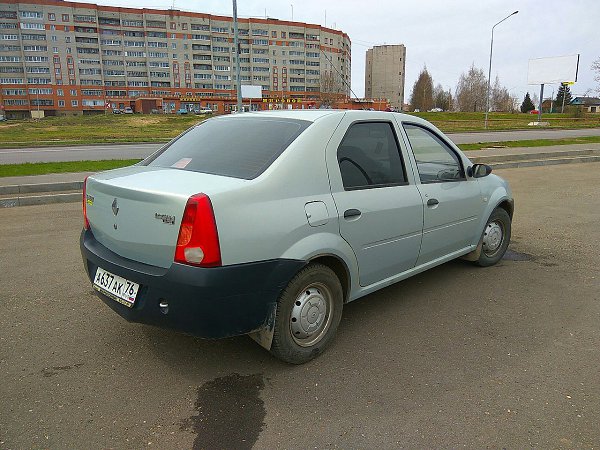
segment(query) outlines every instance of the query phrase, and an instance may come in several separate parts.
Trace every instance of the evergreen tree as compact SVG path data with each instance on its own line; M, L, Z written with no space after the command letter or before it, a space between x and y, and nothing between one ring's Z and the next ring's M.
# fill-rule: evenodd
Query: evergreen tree
M555 102L554 101L554 106L557 110L562 107L563 103L563 96L564 98L564 105L569 105L572 100L572 96L570 90L569 85L561 84L558 90Z
M433 98L433 80L426 67L425 66L422 70L413 86L411 97L411 106L413 110L418 109L421 111L427 111L433 108L434 101Z
M521 105L520 109L522 113L527 113L535 109L535 107L530 97L529 92L527 92L524 99L523 103Z

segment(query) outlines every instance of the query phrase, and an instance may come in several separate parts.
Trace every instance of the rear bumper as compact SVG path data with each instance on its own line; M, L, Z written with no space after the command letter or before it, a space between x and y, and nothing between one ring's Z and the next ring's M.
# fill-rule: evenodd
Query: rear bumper
M296 273L305 265L304 261L280 259L213 268L202 268L173 263L170 268L165 269L133 261L119 256L96 241L91 231L83 230L80 240L80 249L88 276L92 282L98 267L137 283L140 287L134 306L129 308L96 291L97 295L112 309L127 320L176 330L205 338L219 338L244 334L272 325L277 300L282 290ZM167 313L160 310L159 303L166 300L169 306Z

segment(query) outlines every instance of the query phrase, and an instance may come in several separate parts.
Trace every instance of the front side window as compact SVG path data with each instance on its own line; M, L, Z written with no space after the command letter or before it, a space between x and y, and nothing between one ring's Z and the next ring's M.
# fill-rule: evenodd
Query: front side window
M458 156L451 148L432 132L420 126L409 124L404 124L404 128L406 132L415 157L420 178L422 183L430 183L456 181L464 180L465 176Z
M407 180L398 145L392 126L389 122L362 122L351 125L338 148L337 157L344 187L347 190L380 187L395 185L406 184Z

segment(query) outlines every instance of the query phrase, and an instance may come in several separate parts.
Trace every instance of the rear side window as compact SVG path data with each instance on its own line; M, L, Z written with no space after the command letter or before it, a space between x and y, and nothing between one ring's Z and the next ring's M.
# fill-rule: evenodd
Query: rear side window
M266 118L228 118L208 120L193 128L171 143L159 153L151 156L143 162L145 166L167 167L245 179L252 179L263 173L282 152L312 123L301 119Z
M344 188L348 190L406 184L406 176L395 134L390 123L386 122L362 122L351 125L339 146L337 155Z

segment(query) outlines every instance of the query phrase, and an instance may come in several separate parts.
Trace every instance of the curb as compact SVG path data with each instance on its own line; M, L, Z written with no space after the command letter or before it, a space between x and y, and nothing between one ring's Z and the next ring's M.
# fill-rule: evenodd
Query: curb
M21 206L26 206L47 204L81 202L81 193L77 193L54 194L34 196L22 197L0 199L0 208L7 208Z
M62 182L48 183L30 184L14 185L0 186L0 195L7 195L51 192L62 191L81 190L83 186L83 181L79 181L77 182Z

